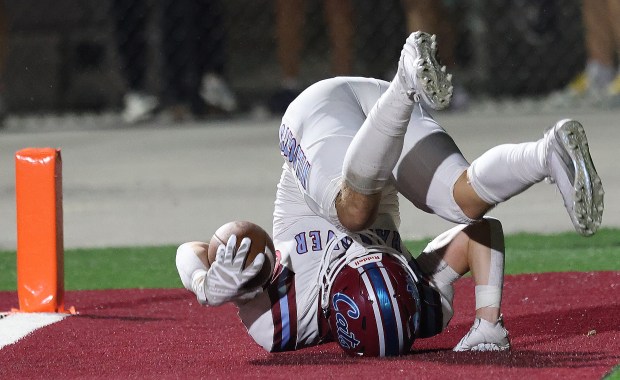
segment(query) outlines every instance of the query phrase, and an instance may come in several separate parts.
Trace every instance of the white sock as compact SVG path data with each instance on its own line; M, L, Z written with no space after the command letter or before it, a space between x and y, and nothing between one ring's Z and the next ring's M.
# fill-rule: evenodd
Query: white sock
M408 98L403 85L397 76L392 82L385 93L381 96L370 112L362 126L355 136L345 155L343 170L343 177L348 185L357 192L363 194L373 194L382 190L391 176L394 168L402 152L404 138L414 105L414 101Z
M416 260L422 272L426 274L440 291L451 299L454 291L452 285L456 281L462 276L458 273L443 260L437 251L432 251L428 252L422 252Z
M534 142L515 144L506 144L495 147L484 153L480 157L473 161L467 172L469 181L478 196L487 203L494 205L504 201L522 192L534 184L544 179L548 174L545 162L546 146L544 138Z

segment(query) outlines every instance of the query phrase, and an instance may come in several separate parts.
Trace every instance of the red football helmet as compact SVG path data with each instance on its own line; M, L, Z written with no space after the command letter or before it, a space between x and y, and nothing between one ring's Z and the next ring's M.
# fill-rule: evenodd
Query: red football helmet
M327 317L332 336L346 352L352 355L369 356L395 356L409 352L419 326L421 305L418 290L415 284L416 276L401 254L386 247L365 248L362 253L353 256L345 255L326 273L321 301L324 313Z

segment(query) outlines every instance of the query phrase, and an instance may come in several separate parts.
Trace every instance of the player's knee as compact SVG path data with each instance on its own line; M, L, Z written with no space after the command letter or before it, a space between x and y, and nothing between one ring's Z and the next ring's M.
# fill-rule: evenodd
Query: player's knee
M454 184L453 189L453 196L454 200L466 217L475 220L482 218L494 205L487 202L481 198L473 187L469 179L467 171L464 171Z
M339 212L339 220L343 227L344 227L349 231L354 232L361 231L370 227L376 218L376 213L369 212L368 210L362 210L357 209L353 210L349 210L341 214Z

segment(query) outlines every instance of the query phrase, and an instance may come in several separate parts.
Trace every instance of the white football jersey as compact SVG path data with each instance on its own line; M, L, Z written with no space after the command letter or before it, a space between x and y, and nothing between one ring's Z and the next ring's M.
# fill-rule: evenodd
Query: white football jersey
M360 78L336 78L319 82L306 90L291 104L283 117L279 132L279 141L281 153L285 161L275 200L273 238L282 271L264 293L240 307L239 313L251 336L267 351L283 351L315 344L320 340L319 324L318 283L319 270L325 247L341 230L330 214L330 206L339 190L344 156L353 137L364 121L368 112L389 84L380 80ZM392 185L385 190L379 217L373 228L391 244L400 247L401 241L397 231L399 220L397 189Z
M284 163L275 201L273 228L273 241L279 260L279 274L263 293L252 300L239 306L239 315L254 340L268 351L282 351L295 349L319 343L325 332L319 313L319 271L327 243L345 230L339 225L334 203L341 186L343 161L348 147L373 106L390 83L370 78L337 77L319 82L306 89L289 107L283 117L279 132L279 144ZM388 245L402 252L406 252L398 232L400 221L398 206L398 190L406 196L418 197L419 189L411 189L411 179L401 187L399 179L399 170L413 171L407 165L419 166L417 162L401 158L394 171L394 177L383 191L378 217L370 229ZM405 154L431 133L446 133L419 104L414 112L405 143ZM453 207L449 199L432 199L421 197L410 200L420 208L435 211L434 202L446 209ZM454 155L439 148L441 154L455 158L457 165L451 165L459 175L467 164L460 154ZM427 176L432 179L434 172Z

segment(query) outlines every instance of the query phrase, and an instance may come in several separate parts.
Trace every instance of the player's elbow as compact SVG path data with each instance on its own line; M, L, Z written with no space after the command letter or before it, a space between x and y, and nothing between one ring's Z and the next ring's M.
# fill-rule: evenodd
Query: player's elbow
M352 232L357 232L368 228L375 222L378 212L378 208L380 201L380 194L364 195L357 193L353 195L342 192L336 202L336 210L340 224L348 230Z
M353 212L354 213L344 213L343 215L339 215L339 220L342 226L346 228L348 231L355 232L361 231L370 227L376 218L376 213L375 215L365 212L361 212L357 213Z

